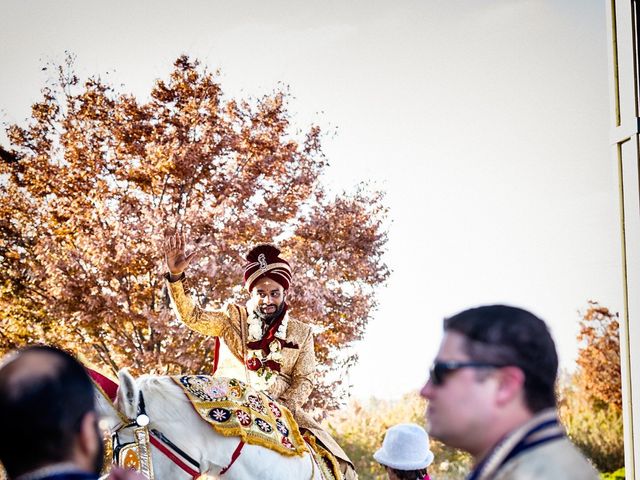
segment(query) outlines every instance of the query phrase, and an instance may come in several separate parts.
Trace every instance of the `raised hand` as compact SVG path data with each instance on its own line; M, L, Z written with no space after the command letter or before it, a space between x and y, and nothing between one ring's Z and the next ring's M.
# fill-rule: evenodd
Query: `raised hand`
M167 267L172 276L177 276L181 275L183 271L187 269L198 250L195 250L186 256L185 249L186 240L184 234L175 233L176 234L166 239L163 246L163 251Z

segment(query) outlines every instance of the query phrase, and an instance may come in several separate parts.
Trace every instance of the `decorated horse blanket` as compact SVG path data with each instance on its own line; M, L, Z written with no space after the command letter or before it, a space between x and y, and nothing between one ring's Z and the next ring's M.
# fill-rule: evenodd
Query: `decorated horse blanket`
M172 378L183 390L197 413L219 433L226 436L238 436L247 444L259 445L289 456L302 455L307 449L297 424L288 408L277 403L264 393L256 391L239 380L231 378L219 378L201 375L172 376Z

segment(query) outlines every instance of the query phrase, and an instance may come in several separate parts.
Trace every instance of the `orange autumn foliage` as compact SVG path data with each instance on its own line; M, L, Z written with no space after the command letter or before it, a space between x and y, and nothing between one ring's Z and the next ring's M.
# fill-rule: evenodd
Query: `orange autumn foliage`
M620 347L618 314L595 302L589 302L589 308L582 316L578 338L581 345L578 355L577 362L579 369L576 376L576 381L586 394L604 406L611 406L620 412L622 408L621 381Z
M0 353L33 342L55 344L74 351L95 366L114 371L127 365L136 373L210 372L212 360L212 341L192 332L177 322L164 301L160 245L166 235L180 230L199 245L199 256L189 272L189 283L204 306L217 307L226 299L246 301L241 289L243 256L254 243L276 241L291 262L295 272L290 298L294 316L317 326L316 353L321 366L312 404L332 408L344 389L325 375L340 379L356 358L346 347L362 337L375 304L375 287L385 281L389 273L382 256L386 238L386 211L381 193L359 186L352 192L329 196L319 181L328 164L321 148L322 133L316 125L301 133L290 124L286 92L280 91L257 99L237 100L225 98L218 77L184 55L176 60L168 79L158 80L145 101L117 92L97 77L82 82L72 72L71 62L58 67L59 79L45 90L26 125L11 125L7 131L11 144L2 150L0 169L0 264L4 272L0 289Z
M570 438L589 458L601 472L613 472L624 466L624 451L619 328L618 315L596 302L590 301L587 310L581 313L580 330L577 336L579 347L576 372L564 379L560 386L559 414Z

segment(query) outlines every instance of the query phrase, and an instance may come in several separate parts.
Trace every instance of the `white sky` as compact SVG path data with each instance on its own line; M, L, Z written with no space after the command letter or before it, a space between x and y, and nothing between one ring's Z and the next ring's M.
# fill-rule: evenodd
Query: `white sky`
M76 69L82 75L102 73L121 90L147 96L154 79L166 77L176 57L183 52L222 72L222 87L229 96L262 95L285 83L295 97L290 106L296 124L305 129L312 121L337 134L323 143L331 165L325 181L332 189L350 188L365 179L386 190L391 219L387 261L393 272L363 341L356 346L361 360L350 376L354 396L395 397L421 386L440 339L442 317L477 304L504 302L529 308L551 324L564 367L571 368L576 352L577 313L592 298L619 312L622 306L617 170L610 157L605 6L601 0L372 0L311 2L306 0L252 1L154 1L3 0L0 39L0 122L22 122L50 72L40 70L46 61L62 62L65 49L77 55Z

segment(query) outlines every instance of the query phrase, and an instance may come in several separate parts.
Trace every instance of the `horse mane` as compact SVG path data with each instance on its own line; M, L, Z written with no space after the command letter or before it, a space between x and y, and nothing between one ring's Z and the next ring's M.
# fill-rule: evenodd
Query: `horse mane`
M146 406L149 411L150 417L156 419L161 418L167 421L184 421L185 403L191 409L190 402L180 387L176 384L172 378L168 376L143 375L137 378L137 386L144 395Z

